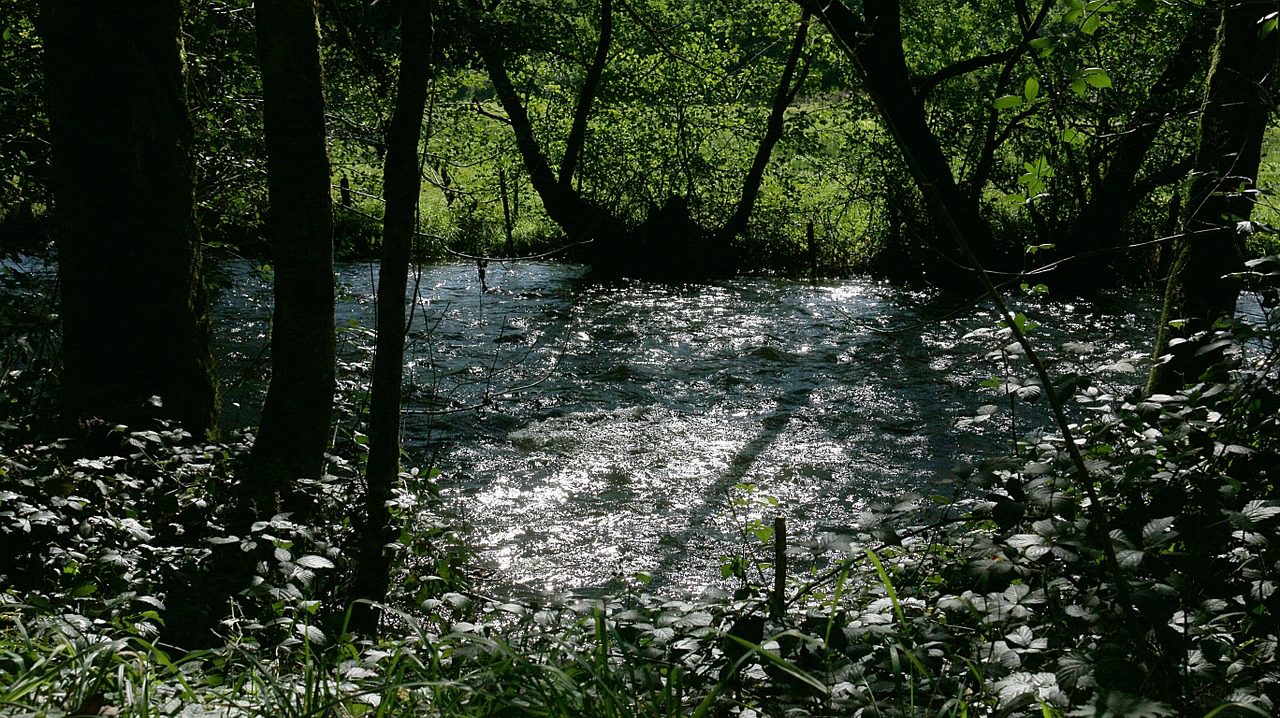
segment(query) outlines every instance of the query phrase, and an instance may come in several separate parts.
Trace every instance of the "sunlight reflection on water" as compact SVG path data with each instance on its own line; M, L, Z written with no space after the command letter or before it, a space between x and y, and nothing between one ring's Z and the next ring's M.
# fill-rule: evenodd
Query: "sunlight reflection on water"
M699 287L678 287L634 281L592 284L578 267L549 264L490 265L488 293L480 293L474 265L450 264L427 269L416 300L405 423L407 453L419 465L435 460L449 506L471 526L471 544L501 580L539 590L606 587L615 574L646 571L660 584L697 588L719 581L718 559L736 540L726 498L735 484L746 483L777 499L797 536L846 528L869 502L929 488L957 461L993 449L1008 434L997 426L956 428L952 422L993 401L978 383L1004 369L987 356L990 346L960 337L992 321L972 308L940 321L958 307L863 279L808 284L775 278L742 278ZM1084 332L1112 357L1144 353L1156 316L1149 304L1121 298L1090 305L1039 299L1021 308L1046 326L1038 340L1050 347L1061 337ZM226 312L243 331L223 338L233 368L255 353L244 337L260 335L262 302L235 283ZM340 270L347 289L338 320L372 326L372 280L367 265ZM433 417L426 409L470 406L489 397L495 401L483 409Z

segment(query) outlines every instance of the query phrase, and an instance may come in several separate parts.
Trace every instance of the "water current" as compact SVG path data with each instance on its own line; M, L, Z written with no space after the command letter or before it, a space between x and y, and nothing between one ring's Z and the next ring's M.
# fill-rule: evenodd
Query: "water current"
M963 422L986 404L1006 405L980 383L1006 370L991 341L970 334L995 324L987 308L940 300L862 278L810 283L752 276L692 287L632 281L592 282L578 266L543 263L490 264L483 291L475 264L444 264L423 268L413 288L404 436L410 464L436 466L447 506L467 525L470 544L501 580L536 590L600 589L621 573L646 572L659 584L695 589L718 581L720 558L742 539L737 529L746 518L786 515L794 536L848 528L871 503L932 490L956 463L990 453L1011 437L1008 410L981 424ZM1086 303L1045 298L1023 299L1019 309L1043 325L1032 334L1055 359L1055 371L1110 364L1104 376L1121 386L1141 379L1123 363L1147 352L1156 317L1151 299L1119 295ZM228 424L251 424L260 392L270 299L268 281L246 263L223 264L227 287L220 293L215 318L224 371ZM368 328L373 326L376 267L354 263L340 267L339 323L348 364L367 363ZM730 512L730 497L742 483L778 504ZM1030 376L1024 362L1013 362L1014 376Z

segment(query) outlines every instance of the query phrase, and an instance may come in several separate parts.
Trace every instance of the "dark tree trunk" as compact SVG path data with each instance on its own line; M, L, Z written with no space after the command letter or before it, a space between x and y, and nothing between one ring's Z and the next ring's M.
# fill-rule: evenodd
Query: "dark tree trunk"
M795 0L824 23L844 53L853 61L867 91L906 162L913 179L923 195L931 218L941 233L967 243L977 258L987 264L996 258L994 237L990 226L981 215L976 204L968 200L958 187L948 160L928 124L923 102L913 89L903 50L899 0L865 0L861 15L855 14L840 0ZM966 262L957 251L948 256L952 262L962 265ZM955 276L954 268L949 266L948 274Z
M1204 11L1193 17L1185 35L1151 89L1138 113L1117 137L1109 150L1105 173L1065 235L1071 240L1070 253L1089 260L1060 278L1067 283L1084 287L1110 283L1106 277L1098 277L1099 273L1108 271L1112 263L1097 260L1096 253L1116 249L1122 245L1122 231L1125 220L1152 187L1139 181L1139 176L1158 133L1181 95L1203 64L1205 56L1213 43L1215 23L1211 12Z
M799 91L807 75L808 65L800 69L798 79L796 74L806 40L811 14L806 8L802 13L798 28L773 101L765 132L759 144L751 166L744 180L743 189L734 212L716 233L720 241L726 244L744 231L750 218L763 181L763 177L774 148L783 135L786 111Z
M43 2L41 19L56 185L57 248L62 299L63 365L61 376L62 413L72 429L94 423L144 425L152 418L174 419L197 437L216 431L217 371L209 347L209 320L202 282L200 240L194 215L193 164L189 151L192 131L186 100L180 31L181 5L177 0L135 0L107 3L90 0L50 0Z
M1187 196L1185 224L1168 282L1155 355L1169 354L1168 360L1154 367L1148 386L1150 392L1172 392L1198 379L1222 357L1216 352L1200 352L1204 336L1218 320L1234 316L1239 290L1238 282L1223 277L1243 269L1244 247L1236 222L1250 218L1253 200L1244 190L1252 189L1260 163L1262 139L1273 108L1267 89L1277 62L1277 32L1260 37L1261 20L1275 9L1275 3L1252 0L1226 0L1202 109L1193 177ZM1172 348L1173 338L1188 339Z
M590 111L602 79L612 37L613 7L611 0L602 0L599 41L578 96L559 172L554 171L534 132L528 113L507 72L507 53L493 39L495 33L475 39L499 101L507 113L523 163L548 215L573 242L589 241L581 257L600 273L655 277L660 279L693 280L730 273L735 268L728 242L743 230L752 211L772 149L781 137L785 111L805 78L802 70L795 78L807 31L807 13L797 36L772 107L766 130L745 181L743 193L734 213L720 229L709 232L692 220L686 197L671 197L660 207L653 209L642 224L633 227L583 196L573 181L581 161Z
M505 51L486 38L479 38L478 48L498 98L508 116L515 138L517 147L534 189L538 194L548 215L566 234L570 241L577 242L599 237L612 239L618 232L616 220L605 211L582 198L569 181L562 182L551 166L543 149L534 134L532 123L524 106L507 73ZM596 91L595 87L583 86L578 103L579 108L589 104ZM586 116L580 108L574 116ZM575 163L567 163L571 169Z
M369 429L369 454L366 472L365 520L361 530L355 597L379 602L386 598L391 558L387 545L395 541L397 532L387 506L400 475L400 417L406 325L405 301L413 238L417 228L417 212L421 183L418 150L427 95L432 73L431 58L434 36L431 2L404 1L400 26L401 52L395 109L387 131L384 171L385 204L382 251L377 296L378 303L376 351L372 378ZM380 612L368 604L357 604L353 610L353 629L369 634L376 632Z
M290 498L295 480L320 478L330 438L335 372L334 290L330 180L324 121L324 105L317 19L312 0L257 0L256 29L262 75L269 200L268 230L275 262L275 300L271 343L272 373L248 473L259 502L283 498L288 509L305 513L306 505Z
M560 183L567 187L571 185L585 145L586 133L592 105L601 82L612 40L613 8L611 0L601 0L600 34L595 55L586 75L579 95L558 178Z

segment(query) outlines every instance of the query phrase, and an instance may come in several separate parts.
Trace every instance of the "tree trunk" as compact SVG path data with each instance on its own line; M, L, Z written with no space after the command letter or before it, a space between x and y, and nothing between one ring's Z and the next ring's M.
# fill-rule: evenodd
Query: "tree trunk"
M840 0L795 0L824 23L844 53L853 61L867 91L906 162L913 179L923 195L931 218L942 234L962 238L984 264L995 259L995 240L990 226L981 215L977 206L966 198L957 185L948 160L928 124L923 102L913 90L902 46L900 7L898 0L865 0L861 17L854 13ZM963 264L958 248L947 256L954 263ZM948 274L955 276L954 267L948 267Z
M181 6L177 0L135 0L107 3L90 0L49 0L43 3L41 19L56 182L57 243L63 331L61 387L62 414L71 428L122 423L143 427L152 418L174 419L197 437L216 432L217 370L209 348L210 325L202 281L200 239L194 215L192 131L186 100L180 30Z
M811 13L805 8L802 13L798 28L773 101L765 132L759 144L752 164L745 178L742 192L734 212L717 232L719 241L726 244L744 231L754 207L772 151L783 134L786 110L794 100L807 75L807 65L799 71L799 79L795 77L807 37L807 32Z
M1211 13L1206 11L1193 17L1183 39L1170 57L1167 65L1149 92L1139 111L1114 141L1109 153L1105 173L1065 235L1070 238L1071 246L1063 248L1088 260L1060 278L1069 284L1085 287L1108 283L1107 278L1097 276L1103 272L1111 272L1116 261L1100 261L1095 255L1101 251L1113 250L1120 247L1124 222L1145 195L1144 186L1138 182L1139 174L1159 132L1181 94L1196 74L1213 42L1215 24Z
M1277 32L1260 37L1261 20L1275 10L1275 3L1250 0L1226 0L1202 109L1193 177L1187 196L1185 225L1168 281L1155 355L1169 354L1168 359L1154 368L1148 383L1148 391L1170 393L1199 378L1222 358L1218 352L1199 352L1216 321L1234 316L1239 290L1238 282L1223 277L1243 269L1244 245L1235 225L1249 218L1254 200L1244 191L1252 188L1259 169L1262 139L1273 108L1266 87L1277 64ZM1188 340L1170 347L1173 338Z
M381 263L377 293L377 340L372 380L369 428L369 454L366 472L365 520L361 530L355 597L377 602L386 599L391 557L386 546L395 541L397 532L387 506L400 475L400 424L406 320L405 300L413 237L417 228L417 213L421 182L418 151L423 117L432 72L431 61L434 34L431 2L404 1L400 29L401 53L395 110L387 131L384 176L385 204ZM366 604L358 604L353 608L352 629L369 634L376 632L380 612Z
M291 498L293 481L320 478L330 435L335 373L334 291L330 179L324 120L324 105L317 19L312 0L257 0L256 29L262 76L269 201L268 231L275 262L275 303L271 343L272 373L257 437L250 459L249 473L260 511L267 508L261 501L283 500L288 509L305 513L305 502Z
M616 220L606 212L583 199L573 187L571 182L563 182L552 169L544 151L534 135L532 123L524 106L508 75L504 50L483 38L479 38L478 49L495 89L495 93L507 114L515 137L517 149L529 174L531 183L541 199L549 217L565 232L571 242L583 241L596 236L608 236L616 233ZM594 96L595 87L583 86L581 95ZM588 103L580 96L578 108Z
M559 182L566 187L571 185L585 145L586 133L591 109L602 78L612 40L613 8L611 0L601 0L600 34L595 55L586 75L578 99L558 177Z

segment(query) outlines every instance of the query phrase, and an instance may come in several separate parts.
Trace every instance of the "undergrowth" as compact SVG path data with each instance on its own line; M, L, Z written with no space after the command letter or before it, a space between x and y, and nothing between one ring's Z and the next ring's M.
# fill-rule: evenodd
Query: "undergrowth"
M1081 484L1061 436L1022 417L1008 454L960 467L934 498L909 497L849 518L849 529L787 546L788 578L781 597L765 582L773 567L766 523L743 526L762 551L726 559L726 569L743 587L688 596L655 596L637 574L607 598L550 597L536 603L490 597L468 582L451 521L427 509L436 504L431 470L407 472L394 508L406 524L381 638L355 636L346 627L361 445L348 441L325 480L308 487L320 509L309 526L280 515L233 536L222 512L235 490L235 468L251 437L204 445L171 428L116 431L120 449L111 456L86 456L71 442L31 442L18 415L5 417L0 467L0 715L241 716L1075 716L1270 715L1280 700L1277 627L1280 512L1274 473L1280 468L1274 310L1214 331L1225 363L1179 394L1148 396L1107 386L1102 368L1061 364L1054 387L1018 377L1021 360L1005 326L977 335L1008 374L991 384L1010 413L1050 392L1072 403L1074 430L1098 503ZM196 646L183 631L197 577L221 550L263 556L249 586L227 586L214 640ZM990 404L979 412L980 421L1004 420Z

